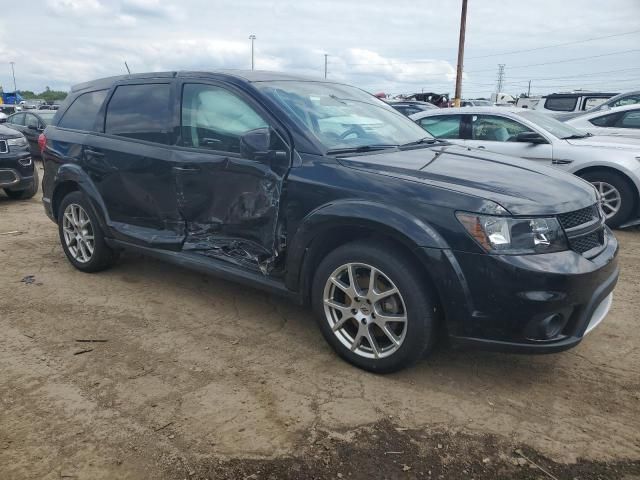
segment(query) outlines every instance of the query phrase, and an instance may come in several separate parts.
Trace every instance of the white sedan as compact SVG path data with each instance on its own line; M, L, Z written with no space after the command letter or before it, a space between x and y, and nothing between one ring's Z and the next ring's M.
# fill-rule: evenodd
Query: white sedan
M577 175L593 184L600 193L602 206L608 226L617 227L639 218L640 197L640 140L631 137L595 136L581 131L546 114L526 109L506 107L464 107L422 112L409 116L434 137L466 146L523 158L557 167Z
M566 123L586 132L596 135L616 135L640 138L640 104L634 104L606 110L602 110L578 116L567 121Z

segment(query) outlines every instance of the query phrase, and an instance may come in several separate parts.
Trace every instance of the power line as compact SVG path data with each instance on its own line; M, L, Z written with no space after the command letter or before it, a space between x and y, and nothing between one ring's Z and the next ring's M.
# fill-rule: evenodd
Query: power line
M640 30L622 33L590 38L582 40L567 42L539 47L528 49L517 50L485 55L470 57L468 57L468 60L481 58L485 58L503 55L508 55L526 52L536 51L545 49L577 44L582 43L603 39L629 35L633 34L640 33Z

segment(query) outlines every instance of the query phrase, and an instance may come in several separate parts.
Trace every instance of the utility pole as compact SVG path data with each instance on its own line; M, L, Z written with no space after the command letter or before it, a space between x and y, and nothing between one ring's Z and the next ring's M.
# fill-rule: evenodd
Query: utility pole
M15 62L12 61L10 62L11 66L13 79L14 87L14 93L18 92L17 91L15 76L15 72L14 67ZM17 100L17 97L16 98Z
M324 54L324 79L327 79L327 72L328 58L328 54Z
M126 69L129 75L130 74L131 74L129 67L126 61L126 59L124 62Z
M462 6L460 27L459 40L457 64L457 72L455 88L454 107L460 107L462 77L464 56L464 48L466 27L467 5L467 0L462 0Z
M253 34L252 33L249 37L249 38L251 41L251 70L254 70L254 42L256 38L257 37Z
M530 97L531 85L531 80L529 80L528 85L527 97Z
M503 85L504 79L504 72L505 64L499 64L498 66L497 87L496 93L498 93L502 92Z

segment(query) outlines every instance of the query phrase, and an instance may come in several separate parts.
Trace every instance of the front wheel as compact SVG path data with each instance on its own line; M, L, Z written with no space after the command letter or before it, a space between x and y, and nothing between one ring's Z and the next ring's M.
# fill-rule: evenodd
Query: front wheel
M619 173L603 170L601 171L593 171L585 173L579 176L591 183L599 191L601 198L601 204L606 220L606 224L611 228L615 228L621 225L628 220L632 213L635 203L635 198L633 188L627 179Z
M338 248L329 254L318 267L312 286L312 300L318 323L324 337L339 355L349 362L365 370L382 373L397 371L419 360L434 345L437 319L437 307L435 296L423 274L408 257L394 250L393 246L368 242L354 242Z

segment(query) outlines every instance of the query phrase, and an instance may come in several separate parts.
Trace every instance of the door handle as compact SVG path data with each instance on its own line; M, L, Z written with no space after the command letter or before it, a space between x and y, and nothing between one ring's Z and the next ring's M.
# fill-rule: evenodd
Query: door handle
M98 151L91 148L85 148L85 151L86 153L91 155L91 156L100 158L105 156L104 152Z
M486 149L486 147L484 146L479 146L476 148L481 149Z

